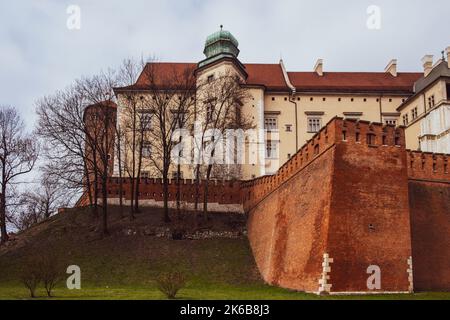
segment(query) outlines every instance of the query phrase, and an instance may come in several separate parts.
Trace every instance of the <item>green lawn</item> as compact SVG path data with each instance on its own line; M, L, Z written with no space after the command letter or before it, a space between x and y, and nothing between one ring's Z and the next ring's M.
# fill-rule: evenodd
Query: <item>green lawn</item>
M179 292L178 299L195 300L307 300L330 299L343 300L354 299L359 300L363 299L380 300L450 300L450 293L422 293L411 295L397 295L341 296L318 296L313 294L299 293L265 285L239 286L235 286L204 284L195 283L197 284L189 284ZM122 287L118 286L110 287L84 287L80 290L69 290L61 286L54 290L53 300L104 300L155 300L166 299L155 286L141 287ZM0 300L29 299L28 292L21 284L11 284L0 287ZM37 292L38 299L48 299L44 290L41 287Z
M443 299L450 300L450 293L430 293L409 295L357 296L338 296L320 297L316 295L295 292L265 285L255 263L248 240L245 236L234 239L218 238L194 241L188 240L177 241L143 234L141 227L158 225L162 218L162 212L144 211L131 222L127 219L122 219L112 207L110 214L110 236L99 238L93 228L97 222L94 218L82 209L56 216L49 221L36 226L19 236L19 240L8 250L0 250L0 299L28 299L29 293L20 281L22 268L32 263L30 257L52 253L58 258L58 264L64 277L68 265L78 265L81 269L82 290L69 290L64 287L65 283L61 282L54 292L55 299L165 299L156 287L155 280L161 273L179 271L186 275L188 283L186 287L179 292L178 299L246 300L362 299ZM216 217L213 225L207 229L226 230L230 217L224 216ZM41 299L46 299L45 291L41 287L36 294Z

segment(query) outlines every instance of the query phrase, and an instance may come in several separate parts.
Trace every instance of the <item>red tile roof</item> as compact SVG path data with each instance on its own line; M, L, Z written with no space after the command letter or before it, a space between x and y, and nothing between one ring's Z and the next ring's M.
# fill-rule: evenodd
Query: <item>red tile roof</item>
M247 84L252 85L260 85L265 87L270 90L281 90L279 91L289 90L289 89L285 81L283 73L280 64L244 64L245 67L248 74Z
M152 63L147 63L137 80L135 84L126 87L116 88L116 90L142 90L149 89L149 87L154 86L161 89L174 89L183 85L182 83L174 84L175 81L181 81L179 82L190 80L184 75L190 75L194 80L194 71L197 67L197 64L193 63L173 63L156 62Z
M141 86L145 86L150 84L154 84L157 86L166 87L171 86L176 79L183 79L187 75L193 75L194 71L198 65L194 63L157 63L147 63L143 71L137 80L136 85ZM149 79L149 76L153 76L155 79Z
M310 91L325 92L329 91L338 92L386 92L412 94L415 81L422 77L423 73L398 73L397 78L387 73L381 72L325 72L323 76L319 76L314 72L288 72L291 83L295 86L298 92L305 91ZM148 63L134 85L118 89L129 89L134 90L147 89L150 82L162 88L166 87L168 88L173 87L172 80L187 72L193 74L198 65L194 63L161 63ZM284 78L280 64L244 64L246 71L248 74L247 84L251 85L264 86L267 90L278 91L285 91L289 90ZM149 74L153 74L155 78L151 81L147 78Z
M351 92L384 92L413 93L414 84L424 73L398 73L397 78L387 73L377 72L325 72L322 77L313 72L288 72L291 83L296 87L297 91L328 91Z

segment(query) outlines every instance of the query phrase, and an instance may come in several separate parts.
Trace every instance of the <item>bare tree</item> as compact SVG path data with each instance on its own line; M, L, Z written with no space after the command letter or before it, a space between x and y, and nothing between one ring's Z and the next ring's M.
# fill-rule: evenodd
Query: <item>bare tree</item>
M199 190L198 184L200 183L201 171L201 166L205 167L203 171L205 180L203 188L204 189L203 200L203 214L205 219L207 219L208 193L209 181L215 165L219 165L223 169L224 165L228 172L235 171L240 172L239 168L239 164L234 162L230 164L216 163L214 159L224 159L224 155L225 149L220 147L226 144L226 139L231 139L235 137L226 137L227 130L246 130L254 127L252 120L242 112L242 107L250 97L248 90L243 85L243 80L238 76L230 72L224 72L211 79L206 80L198 94L200 101L199 109L201 128L201 139L196 144L198 155L196 173L196 190ZM235 161L237 159L227 159Z
M56 285L62 278L64 269L56 252L50 247L44 252L39 253L35 251L28 254L24 262L21 264L20 277L24 285L29 291L31 299L36 297L36 289L42 281L48 297L52 297L52 292Z
M41 281L41 277L40 272L36 266L36 258L34 254L32 258L28 257L21 267L21 271L20 278L25 287L29 290L30 298L36 298L35 292L37 287Z
M76 193L83 192L87 193L89 200L95 214L97 214L97 206L95 190L98 189L90 174L89 169L96 166L91 159L86 156L86 134L87 130L84 122L85 100L82 94L76 90L74 85L62 91L58 91L53 95L42 98L37 102L38 126L37 133L44 141L44 154L47 161L43 170L46 176L51 177L52 180L64 183L66 187Z
M102 222L100 228L103 234L107 234L107 184L112 165L112 156L114 149L114 134L116 111L115 107L113 89L116 80L114 72L110 71L88 78L78 79L75 84L63 91L59 91L55 95L42 99L38 102L37 111L39 118L38 132L51 147L47 148L46 156L49 163L46 168L46 172L51 176L60 178L69 183L72 187L87 193L95 216L98 217L98 207L99 191L101 187L102 203Z
M15 109L10 107L0 107L0 156L1 176L0 215L0 223L1 239L0 243L4 243L8 240L8 236L6 228L6 213L8 204L6 196L10 188L16 181L18 177L27 173L31 172L36 162L38 154L38 147L31 135L25 132L25 127L23 122Z
M157 63L146 63L135 86L116 89L116 94L120 97L122 114L121 124L124 131L126 150L125 155L124 168L131 180L131 214L139 209L139 187L140 179L143 168L162 177L164 205L164 221L170 221L168 207L169 187L169 171L171 167L171 153L176 142L172 139L174 132L188 122L192 113L192 107L195 103L195 90L196 82L193 68L178 69L174 68L162 71L156 68ZM130 79L135 76L136 64L128 63L123 73Z
M116 155L115 160L116 160L119 178L119 208L121 217L123 217L123 166L124 164L123 159L123 155L124 151L123 149L125 136L124 138L124 132L121 125L119 121L117 121L115 130L116 136L115 145Z
M116 137L121 139L120 144L122 150L118 156L118 160L121 166L119 175L122 175L122 169L126 173L130 180L131 186L131 198L129 216L130 220L134 220L134 214L139 208L139 189L138 185L140 176L140 168L138 164L142 150L142 144L139 137L140 127L140 111L139 106L142 101L141 97L137 93L126 90L122 90L122 88L116 88L115 92L117 99L121 105L121 118L118 125L120 135ZM135 84L144 65L144 61L137 61L130 59L125 59L118 73L119 83L124 88ZM124 93L123 97L120 95Z
M36 267L38 271L39 277L43 284L46 291L48 297L52 297L53 290L59 281L63 278L63 274L62 270L64 270L57 255L54 252L50 251L41 255L37 261L35 268Z
M102 203L102 217L101 230L104 235L108 234L107 219L108 221L108 188L107 190L108 180L113 172L113 157L115 142L116 119L117 115L117 107L114 101L114 94L113 89L117 83L117 77L114 71L111 70L89 78L83 78L76 81L76 89L85 99L87 106L84 111L84 120L87 154L88 159L93 164L92 169L92 174L96 181L100 180Z
M172 152L175 145L180 142L173 138L176 131L186 126L192 118L195 112L194 108L195 104L196 80L193 68L186 68L182 70L172 69L162 75L155 71L153 64L148 64L144 70L144 75L148 82L146 99L144 102L145 107L151 114L154 119L154 125L152 129L147 131L145 139L151 147L151 155L149 159L162 178L163 190L164 212L164 222L170 222L168 206L169 190L169 171L172 165ZM180 180L178 175L177 183L178 185Z
M10 220L18 230L25 230L29 228L33 225L44 221L57 213L58 209L59 208L68 206L72 199L73 194L72 194L57 181L54 181L45 176L39 185L33 189L25 191L20 197L15 213L10 219Z

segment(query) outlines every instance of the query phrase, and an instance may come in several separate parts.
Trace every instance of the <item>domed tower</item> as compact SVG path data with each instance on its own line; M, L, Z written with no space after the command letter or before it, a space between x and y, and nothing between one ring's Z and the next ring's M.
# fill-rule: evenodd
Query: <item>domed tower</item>
M199 69L204 67L215 63L221 60L225 59L234 61L239 66L245 74L245 67L241 64L237 58L240 52L238 48L239 44L237 40L229 31L223 30L223 26L220 26L220 30L214 33L207 37L205 44L204 53L206 58L197 65Z

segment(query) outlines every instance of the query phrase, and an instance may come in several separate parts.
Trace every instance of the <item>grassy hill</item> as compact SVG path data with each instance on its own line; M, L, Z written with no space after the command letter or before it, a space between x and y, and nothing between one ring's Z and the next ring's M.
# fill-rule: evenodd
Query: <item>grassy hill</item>
M29 263L29 257L37 254L42 255L53 253L58 256L62 266L77 265L81 268L82 290L67 290L64 279L55 290L55 298L64 299L163 299L164 297L157 289L155 279L159 274L169 271L182 271L187 277L187 286L179 292L179 298L186 299L320 299L314 295L293 292L265 285L258 273L245 233L245 217L231 214L214 214L208 223L203 223L201 218L192 213L174 219L170 225L162 224L162 210L146 208L132 222L126 217L122 217L117 207L110 207L110 236L99 237L96 227L98 221L88 209L75 209L69 210L14 237L13 241L6 246L0 247L0 299L23 299L29 296L20 279L22 265ZM450 298L450 294L440 294L436 293L411 296L395 296L400 299L419 298ZM40 297L45 298L43 288L37 292ZM387 298L382 296L370 298Z

